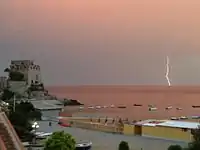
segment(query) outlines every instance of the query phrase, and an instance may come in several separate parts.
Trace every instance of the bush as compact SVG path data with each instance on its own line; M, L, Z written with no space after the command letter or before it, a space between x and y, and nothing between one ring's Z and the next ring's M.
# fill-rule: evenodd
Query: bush
M125 141L121 141L119 145L118 150L130 150L128 143Z
M45 143L45 145L44 150L75 150L75 145L76 143L74 139L70 134L66 133L63 132L65 131L60 131L62 132L54 132L48 139Z
M23 81L24 79L24 75L22 73L18 72L9 72L9 79L12 81Z
M36 120L40 120L41 118L41 112L36 110L35 109L33 105L29 102L21 102L20 104L16 104L15 111L13 111L13 103L10 103L10 114L9 112L8 117L10 121L14 127L19 137L22 138L32 137L32 134L30 132L32 129L32 125L30 121Z
M10 100L14 95L14 93L8 89L4 89L3 92L2 97L1 95L1 99L5 101L6 100Z
M173 145L169 146L168 150L182 150L182 147L179 145Z

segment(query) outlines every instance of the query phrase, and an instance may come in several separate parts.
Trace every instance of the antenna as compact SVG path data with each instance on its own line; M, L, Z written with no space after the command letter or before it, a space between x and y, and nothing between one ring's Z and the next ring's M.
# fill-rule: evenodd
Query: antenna
M169 57L167 55L166 60L166 72L165 77L167 81L169 87L170 85L171 87L171 83L169 77L169 73L170 71L169 66L170 60L169 62Z

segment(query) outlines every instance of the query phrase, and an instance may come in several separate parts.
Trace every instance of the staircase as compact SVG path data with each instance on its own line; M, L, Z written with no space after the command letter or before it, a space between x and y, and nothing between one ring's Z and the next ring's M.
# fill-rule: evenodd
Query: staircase
M10 122L4 112L0 112L0 140L1 140L0 142L1 146L5 145L6 150L24 150L24 148L22 144L13 127L10 123Z

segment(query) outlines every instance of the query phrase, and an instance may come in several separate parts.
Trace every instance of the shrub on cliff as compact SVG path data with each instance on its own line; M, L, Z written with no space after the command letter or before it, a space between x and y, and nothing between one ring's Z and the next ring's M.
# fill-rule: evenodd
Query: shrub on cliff
M121 141L119 145L118 150L130 150L128 143L125 141Z
M173 145L169 146L168 150L182 150L182 147L179 145Z
M74 139L70 134L66 133L63 132L65 131L62 131L58 132L54 132L48 139L45 143L45 145L44 150L75 150L75 145L76 143Z
M19 136L19 137L23 139L25 137L27 140L27 137L32 137L32 134L30 132L32 129L32 125L30 121L35 120L40 120L41 118L41 112L36 110L35 109L33 105L29 102L21 102L20 104L16 104L15 111L13 111L13 105L14 104L10 103L10 114L9 112L8 117L10 121L14 127L16 131Z
M1 95L1 99L5 101L6 100L10 100L14 95L14 93L8 89L4 89L3 92L2 97Z
M22 73L18 72L9 72L9 79L12 81L23 81L24 79L24 75Z

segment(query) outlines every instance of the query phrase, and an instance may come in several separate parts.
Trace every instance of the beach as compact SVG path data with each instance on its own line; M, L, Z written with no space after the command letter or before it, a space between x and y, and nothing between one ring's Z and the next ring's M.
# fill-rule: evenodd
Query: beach
M90 116L99 116L118 117L128 118L131 120L157 119L168 119L175 116L185 116L200 115L200 109L196 108L192 108L192 105L200 105L200 87L192 86L176 86L172 87L164 86L68 86L66 87L48 87L49 93L53 94L59 97L63 97L80 100L81 102L85 104L85 109L80 112L79 107L75 107L71 108L75 115ZM109 107L96 110L97 109L88 109L89 106L98 106L96 105L105 106ZM149 111L148 105L153 105L158 109L155 111ZM115 108L122 105L126 105L125 109ZM132 106L135 104L141 104L141 107ZM168 110L164 108L172 106L172 109ZM113 108L110 108L111 105L115 105L117 107ZM176 109L181 107L181 110ZM66 110L70 110L67 107Z

